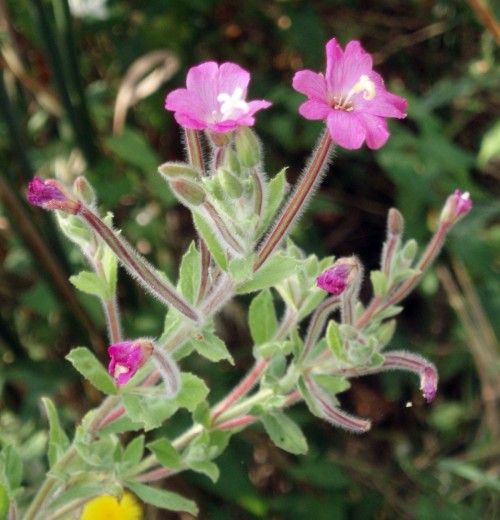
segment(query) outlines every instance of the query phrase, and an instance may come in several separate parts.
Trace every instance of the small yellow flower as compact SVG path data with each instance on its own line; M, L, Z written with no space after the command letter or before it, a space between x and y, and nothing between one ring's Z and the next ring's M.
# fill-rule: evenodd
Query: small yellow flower
M135 496L126 491L120 501L115 496L106 495L95 498L89 501L85 506L80 520L143 520L143 513L142 508Z

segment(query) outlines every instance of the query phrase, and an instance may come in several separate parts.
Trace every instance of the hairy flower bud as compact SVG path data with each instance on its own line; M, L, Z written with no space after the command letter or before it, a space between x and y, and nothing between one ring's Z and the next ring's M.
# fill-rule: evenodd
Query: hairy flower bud
M73 185L73 191L83 202L89 206L94 206L96 202L96 198L95 193L92 187L86 178L81 176L76 178Z
M338 260L329 268L320 275L317 279L317 286L335 295L341 295L356 279L360 273L360 264L354 256L349 258L342 258Z
M472 207L473 202L468 192L463 193L457 189L453 194L449 196L442 211L440 219L441 223L450 225L454 225L460 218L469 212Z
M28 201L32 204L39 207L50 210L60 210L74 215L78 213L81 207L81 202L76 199L62 184L55 180L51 179L44 181L38 177L34 177L29 184L27 196Z
M224 191L230 198L234 199L241 198L243 191L243 187L241 183L236 176L235 176L225 168L219 168L217 171L217 177Z
M167 162L158 167L158 171L169 181L172 179L179 177L189 178L198 182L201 178L200 173L190 166L184 163L171 162Z
M145 362L147 361L152 354L154 349L154 343L149 339L141 339L123 341L110 346L108 352L111 358L108 370L119 386L125 385Z
M189 206L199 206L205 202L206 196L204 189L201 185L186 178L177 177L170 180L170 185L173 191L180 201Z
M260 143L255 133L249 127L239 127L236 133L235 139L237 155L241 164L249 168L255 167L261 160L261 148Z
M390 208L388 215L388 230L391 235L402 235L404 228L404 219L401 213L395 208Z

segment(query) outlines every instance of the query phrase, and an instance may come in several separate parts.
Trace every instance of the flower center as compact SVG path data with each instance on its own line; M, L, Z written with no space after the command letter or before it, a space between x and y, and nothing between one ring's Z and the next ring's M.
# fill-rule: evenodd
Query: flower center
M236 87L233 93L230 95L227 93L220 93L217 98L217 102L221 103L220 112L222 115L222 121L230 119L242 113L247 113L249 110L249 106L243 98L242 100L243 91L240 87Z
M120 375L128 373L130 370L129 368L125 366L120 364L116 364L114 371L114 377L115 379L119 377Z
M365 100L372 100L376 94L376 90L374 82L369 79L367 75L361 75L358 81L346 96L340 96L340 98L334 97L332 105L335 110L353 111L354 107L351 99L354 94L362 93Z

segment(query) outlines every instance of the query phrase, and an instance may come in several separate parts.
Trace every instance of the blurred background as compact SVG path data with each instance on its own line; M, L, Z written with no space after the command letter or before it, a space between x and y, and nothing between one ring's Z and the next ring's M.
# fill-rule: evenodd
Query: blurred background
M82 414L101 400L97 391L84 383L63 356L77 345L91 346L106 364L105 326L98 302L74 289L66 279L85 265L81 253L60 234L52 216L25 203L26 185L35 174L68 182L84 174L97 190L101 212L113 211L116 224L144 256L175 279L179 260L194 234L189 213L178 205L155 170L162 161L183 159L181 131L163 105L167 92L184 85L187 68L206 60L234 61L253 73L249 97L270 99L274 106L258 115L256 129L264 143L266 170L271 176L287 165L289 182L294 183L320 133L323 124L302 120L296 109L305 98L291 89L292 74L303 68L323 71L325 41L335 36L342 45L356 38L373 57L390 90L409 99L408 119L390 123L392 137L381 150L339 151L317 197L292 236L305 251L322 255L358 255L368 270L378 266L388 208L397 206L406 219L406 238L415 237L422 248L433 232L442 203L455 188L472 193L474 210L454 229L441 256L416 293L407 299L392 346L422 353L437 365L441 379L437 400L428 406L419 393L417 377L393 373L358 380L341 398L344 408L373 420L373 431L357 437L314 419L301 404L290 411L306 432L310 447L308 456L294 457L275 448L258 425L233 438L220 462L221 478L215 486L205 477L186 473L162 483L196 500L205 519L443 519L500 518L500 276L500 65L500 4L481 0L280 0L235 2L227 0L0 0L0 444L17 444L27 464L27 486L44 475L47 426L39 405L42 394L55 398L70 434ZM223 313L219 325L237 364L213 366L200 359L187 359L184 367L207 379L214 401L226 393L252 364L251 342L245 323L247 301L243 298ZM118 290L127 337L160 335L165 311L121 272ZM189 424L186 414L160 432L171 437ZM147 518L182 518L176 514L149 512Z

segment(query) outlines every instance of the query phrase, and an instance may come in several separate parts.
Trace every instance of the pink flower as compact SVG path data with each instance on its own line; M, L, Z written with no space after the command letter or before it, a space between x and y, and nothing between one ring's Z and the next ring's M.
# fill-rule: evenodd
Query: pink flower
M44 181L38 177L34 177L32 181L29 183L27 197L28 201L33 205L47 209L56 209L65 211L74 214L78 213L81 205L79 201L67 194L66 190L58 181L51 179Z
M205 62L190 69L187 75L186 88L177 89L170 93L166 99L165 108L175 112L175 119L182 127L198 130L211 130L218 133L228 132L234 130L239 126L251 126L255 123L254 115L257 111L268 107L272 104L266 100L245 101L250 77L249 73L236 64L227 62L220 65L214 62Z
M359 262L354 258L341 258L325 271L317 278L317 286L327 291L334 295L341 295L347 288L356 278L360 270Z
M387 91L381 76L372 70L372 57L363 49L358 41L348 42L344 53L334 37L326 45L327 66L325 75L308 70L298 71L293 78L293 88L308 96L308 100L300 106L299 111L307 120L325 120L331 137L334 142L347 149L359 149L365 140L369 148L377 149L384 145L389 136L385 117L405 118L406 100Z
M153 352L154 346L151 340L147 339L139 339L134 341L129 340L120 342L110 346L108 352L111 358L108 370L119 386L125 385L137 371L149 358Z

